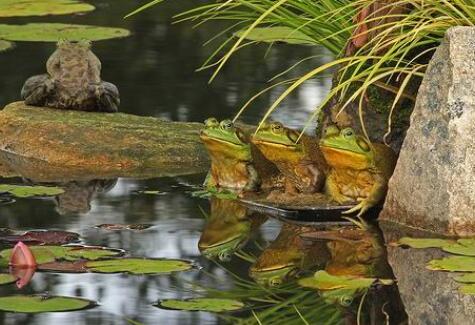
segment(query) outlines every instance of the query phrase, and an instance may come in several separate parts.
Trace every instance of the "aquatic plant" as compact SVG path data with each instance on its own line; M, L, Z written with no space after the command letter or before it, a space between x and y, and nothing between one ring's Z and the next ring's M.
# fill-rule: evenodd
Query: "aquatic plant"
M293 44L300 39L302 44L316 44L324 46L337 57L332 61L318 67L299 77L279 82L263 91L271 89L276 85L289 85L269 108L263 119L267 118L287 96L305 82L329 70L336 70L336 81L332 89L313 113L312 118L317 117L323 107L335 99L339 104L340 113L352 103L358 103L361 121L364 126L363 113L367 94L374 86L393 93L393 101L388 110L388 135L391 130L393 113L402 97L414 101L413 89L417 86L426 71L428 60L442 40L447 29L453 26L472 26L475 22L475 0L396 0L392 1L378 0L317 0L282 0L278 1L260 0L228 0L204 4L177 16L176 21L193 21L198 26L203 23L220 20L229 22L229 28L218 31L216 38L231 32L233 37L227 38L204 64L203 68L216 67L211 79L212 81L235 52L260 40L277 40L284 41L291 39ZM136 10L133 14L165 0L155 0ZM274 35L276 27L289 29L280 30L280 36ZM267 34L263 39L256 36ZM350 51L347 46L353 47Z

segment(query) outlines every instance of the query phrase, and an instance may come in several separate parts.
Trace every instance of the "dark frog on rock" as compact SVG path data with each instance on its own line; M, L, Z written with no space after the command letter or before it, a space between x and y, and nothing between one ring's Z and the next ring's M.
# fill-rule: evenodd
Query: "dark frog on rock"
M299 132L285 127L280 122L274 122L270 123L265 123L252 138L252 143L255 144L265 157L276 165L285 178L285 189L286 193L313 193L317 192L323 187L325 180L328 168L323 157L318 149L318 141L310 136L304 135L299 140Z
M91 50L91 42L84 40L79 42L61 41L58 42L56 51L51 55L47 62L46 67L47 73L31 77L25 82L20 95L27 105L42 106L64 109L105 112L117 112L120 103L119 94L116 86L108 82L102 81L100 76L101 66L101 62Z
M370 208L378 204L384 199L387 189L388 180L391 176L394 169L397 157L392 149L382 144L375 143L371 143L363 137L355 134L354 130L350 128L346 128L340 131L337 126L333 126L326 127L324 137L320 142L320 149L331 169L326 180L325 191L334 200L341 204L346 203L358 203L355 207L345 212L346 213L358 212L358 216L362 215Z
M220 123L214 118L210 118L205 121L205 127L201 130L200 137L207 149L211 158L211 169L204 184L207 189L218 189L222 188L234 190L254 191L258 189L261 183L261 180L253 163L253 158L251 152L251 146L247 141L245 135L241 129L235 126L231 120L224 120Z

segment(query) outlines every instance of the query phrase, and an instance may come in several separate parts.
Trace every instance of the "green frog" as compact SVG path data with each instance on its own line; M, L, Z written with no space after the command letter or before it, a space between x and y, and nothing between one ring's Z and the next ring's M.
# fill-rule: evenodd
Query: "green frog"
M216 257L223 262L228 262L234 253L245 245L254 230L258 228L266 219L265 217L256 213L251 213L248 208L235 201L212 198L210 214L205 227L200 238L198 245L200 251L207 259L215 259Z
M289 224L283 224L281 231L278 236L262 253L254 264L250 268L249 274L255 281L264 286L278 286L299 276L302 272L315 267L320 267L325 265L329 258L329 252L324 242L312 242L309 246L301 236L303 233L314 231L315 228L298 226Z
M201 130L200 137L206 148L211 158L211 168L205 181L205 186L207 190L219 190L224 189L240 193L243 192L255 192L262 188L279 186L279 177L277 168L266 160L253 147L249 141L249 136L242 128L237 126L230 120L224 120L220 122L215 118L210 118L205 121L205 127Z
M396 155L392 149L382 144L372 143L363 137L356 134L352 128L345 128L340 131L338 127L331 125L325 129L324 136L320 142L320 149L323 154L326 161L330 167L330 171L326 179L325 187L325 191L332 199L341 204L353 203L357 203L357 205L344 213L348 214L358 212L358 216L362 216L368 209L378 204L384 199L387 189L388 181L394 170L397 158Z
M274 163L285 178L285 194L310 193L314 193L320 191L325 183L326 173L328 169L327 165L317 146L318 141L314 138L303 134L299 141L299 132L285 127L281 122L274 122L270 123L264 123L251 140L268 160Z
M21 91L21 96L27 105L40 106L63 109L106 112L117 112L120 102L119 93L117 87L111 83L100 80L101 62L91 50L91 42L86 40L75 42L62 40L57 43L57 48L47 61L46 66L47 73L31 77L27 79Z

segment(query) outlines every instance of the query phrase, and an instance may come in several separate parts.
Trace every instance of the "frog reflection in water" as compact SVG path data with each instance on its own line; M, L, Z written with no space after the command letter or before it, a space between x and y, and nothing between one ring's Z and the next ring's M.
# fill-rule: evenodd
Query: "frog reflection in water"
M219 260L227 262L235 252L245 245L254 230L260 226L267 218L257 213L250 212L248 208L235 201L212 198L210 214L198 244L199 249L206 258L212 259L219 258Z
M319 191L324 185L326 174L328 168L318 148L316 139L304 134L298 142L299 132L287 128L277 121L270 123L265 123L252 138L252 143L255 144L265 157L276 165L285 178L285 190L286 194L306 193L313 193Z
M341 204L348 203L358 203L355 207L345 212L346 213L358 212L358 216L362 215L370 208L381 202L386 194L388 181L394 169L396 161L396 155L392 149L382 144L370 143L364 138L355 134L352 128L346 128L340 131L336 126L329 126L324 133L324 137L320 142L320 148L327 162L330 167L330 171L327 177L325 187L325 192L334 200Z
M120 103L119 94L117 87L111 83L102 81L100 76L101 66L101 62L91 50L91 42L84 40L79 42L61 41L58 42L56 51L51 55L47 62L46 67L47 73L31 77L25 82L20 95L27 105L52 107L53 108L89 111L110 112L117 112Z
M205 181L205 187L209 190L218 190L225 189L234 191L239 193L244 192L253 192L263 188L275 186L279 186L279 178L278 171L274 165L269 162L252 147L248 140L248 136L230 120L224 120L219 122L214 118L210 118L205 121L205 127L201 130L200 137L204 144L211 158L211 168Z
M266 286L278 286L299 276L303 271L312 270L319 267L323 267L329 259L329 252L324 242L313 242L310 246L300 237L303 233L314 231L315 228L298 226L289 224L283 224L281 231L278 236L262 253L257 260L251 267L249 272L251 277L260 284Z

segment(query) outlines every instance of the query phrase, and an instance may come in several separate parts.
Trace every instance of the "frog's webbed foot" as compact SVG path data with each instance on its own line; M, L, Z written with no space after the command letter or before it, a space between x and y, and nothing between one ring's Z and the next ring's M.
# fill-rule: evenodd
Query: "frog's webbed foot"
M357 217L360 217L366 213L373 205L369 200L360 198L358 199L359 203L357 205L352 208L348 210L343 212L342 214L351 214L357 212L358 212Z
M120 98L118 88L113 84L108 82L102 81L99 85L95 85L95 95L97 99L97 103L98 111L105 112L117 112L120 104Z
M27 79L24 84L21 91L21 97L25 102L25 104L29 105L40 106L44 106L48 98L52 93L55 87L54 81L50 78L48 74L39 75L33 76Z

